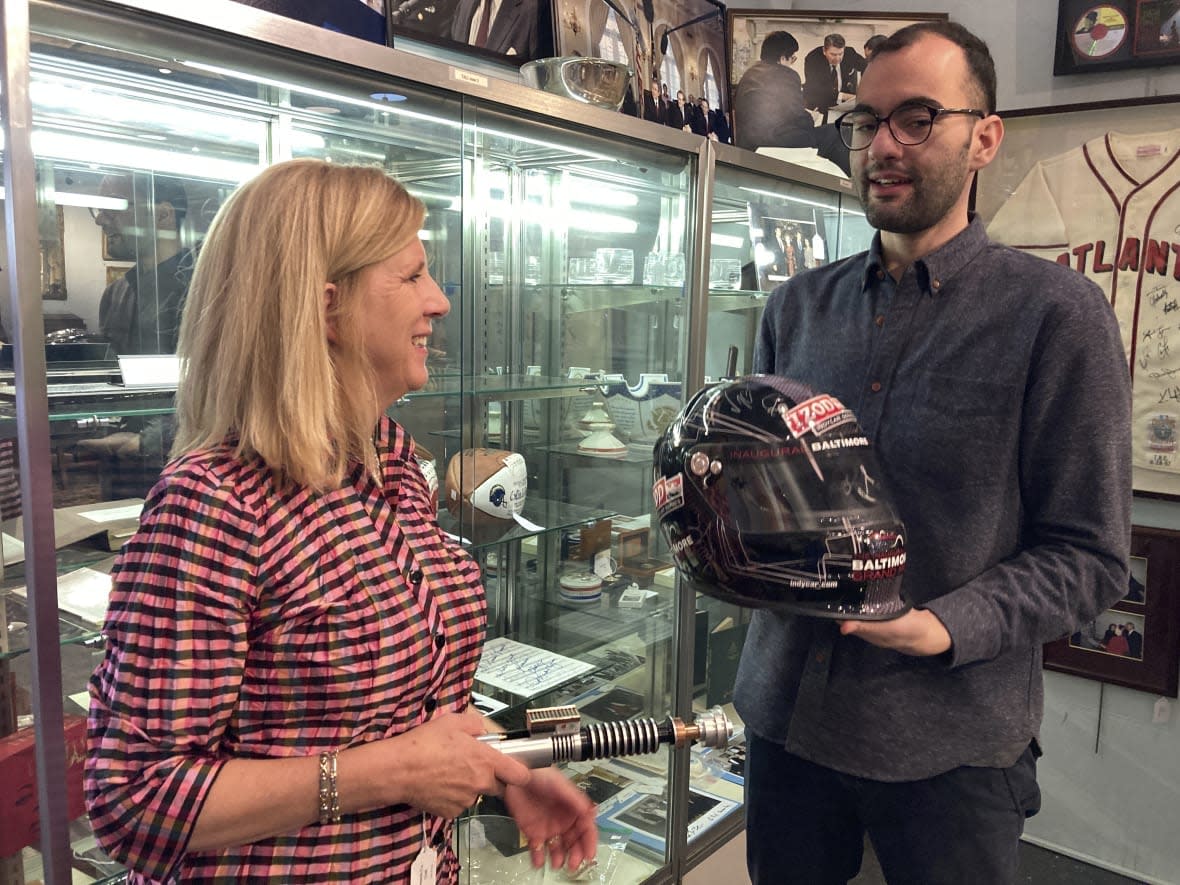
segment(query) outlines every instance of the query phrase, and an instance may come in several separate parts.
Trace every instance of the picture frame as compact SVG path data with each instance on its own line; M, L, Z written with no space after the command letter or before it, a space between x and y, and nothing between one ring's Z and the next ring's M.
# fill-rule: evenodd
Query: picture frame
M1172 144L1167 123L1180 109L1180 95L1001 112L1006 132L996 160L978 172L972 208L986 222L991 239L1076 268L1102 288L1119 318L1133 382L1132 452L1134 492L1140 496L1180 501L1180 389L1173 380L1180 374L1180 334L1173 319L1180 302L1180 259L1171 245L1180 216L1180 144Z
M492 6L481 46L478 41L480 26L479 15L483 7L481 0L384 0L388 45L393 46L398 37L402 36L488 60L518 67L532 60L553 56L555 45L552 0L505 0L498 6Z
M1059 0L1053 72L1055 76L1180 64L1180 0Z
M907 25L923 21L949 20L946 12L888 12L812 10L730 9L727 14L728 32L727 61L731 101L743 74L759 60L762 44L767 35L776 31L788 31L799 43L797 59L792 66L802 80L806 96L808 92L808 66L821 64L825 37L830 34L841 34L846 42L845 56L841 63L841 93L855 92L855 84L864 65L864 44L872 37L889 34ZM816 112L816 124L821 125L829 121L825 112ZM737 118L733 122L735 133L740 131L741 121Z
M683 91L688 102L701 98L709 99L710 110L725 115L728 130L729 98L724 4L716 0L553 0L558 54L598 57L628 64L633 72L631 87L619 111L645 118L643 99L654 81L667 88L669 102L675 102L678 91Z
M41 239L39 244L40 262L40 280L43 300L63 301L68 299L66 283L64 252L64 213L62 205L44 207L41 211L51 215L50 223L46 225L51 235Z
M235 0L242 4L375 43L382 44L387 43L387 29L384 17L383 0Z
M1072 634L1044 646L1044 668L1174 698L1180 684L1180 531L1136 526L1133 530L1131 549L1131 575L1127 595L1104 613ZM1134 625L1134 631L1127 631L1127 624Z

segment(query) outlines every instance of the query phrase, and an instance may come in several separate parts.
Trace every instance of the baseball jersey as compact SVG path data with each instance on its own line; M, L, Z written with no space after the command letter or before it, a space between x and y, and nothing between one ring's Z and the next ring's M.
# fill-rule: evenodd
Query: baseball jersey
M1133 379L1133 461L1137 482L1149 471L1152 488L1180 494L1180 241L1180 134L1180 130L1131 135L1110 132L1057 156L1036 163L994 217L987 231L993 239L1077 269L1102 287L1116 312Z

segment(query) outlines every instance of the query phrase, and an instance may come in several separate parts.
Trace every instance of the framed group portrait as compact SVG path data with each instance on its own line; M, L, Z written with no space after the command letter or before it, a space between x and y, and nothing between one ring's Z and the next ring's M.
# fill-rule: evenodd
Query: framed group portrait
M1180 501L1180 330L1174 318L1180 313L1180 251L1174 247L1180 227L1180 133L1169 123L1180 111L1180 96L1165 96L1135 101L1102 102L1004 112L1005 136L996 159L977 174L973 208L985 222L992 239L1080 271L1101 288L1116 313L1132 378L1132 441L1133 489L1139 495Z
M1177 697L1180 674L1180 532L1139 526L1133 528L1130 575L1126 594L1109 609L1068 636L1044 646L1044 668L1166 696Z
M1059 0L1053 74L1058 75L1180 64L1180 0Z

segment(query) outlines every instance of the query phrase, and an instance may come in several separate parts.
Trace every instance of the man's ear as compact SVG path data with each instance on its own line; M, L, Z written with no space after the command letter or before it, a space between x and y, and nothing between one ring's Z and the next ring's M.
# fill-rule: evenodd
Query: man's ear
M334 283L329 282L324 285L323 305L324 303L326 333L328 342L333 345L338 343L338 338L333 315L333 310L338 293L338 286Z
M1004 130L1003 122L999 116L994 113L976 123L972 146L971 168L974 172L985 167L992 162L1003 140Z
M170 230L175 231L177 228L175 210L171 202L163 201L156 204L154 214L155 225L157 230Z

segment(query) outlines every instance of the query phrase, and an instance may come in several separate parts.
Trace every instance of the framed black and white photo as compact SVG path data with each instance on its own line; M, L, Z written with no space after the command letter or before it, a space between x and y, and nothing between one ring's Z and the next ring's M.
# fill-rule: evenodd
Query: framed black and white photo
M554 42L552 0L410 0L385 0L386 14L390 45L394 45L399 35L517 66L529 61L554 55Z
M801 77L805 104L814 113L816 125L822 125L834 118L832 108L840 104L841 98L853 95L866 63L866 44L872 39L885 36L907 25L920 21L948 19L947 13L848 12L816 10L731 9L727 12L729 36L728 63L730 94L734 94L743 74L760 59L763 41L772 33L786 30L798 43L797 60L790 65ZM825 38L838 35L843 51L836 65L838 79L831 84L831 67L824 56ZM740 132L741 120L734 119L735 132ZM831 90L830 104L823 96Z
M1044 668L1176 698L1180 675L1180 532L1154 528L1134 527L1132 537L1130 578L1126 595L1092 622L1082 625L1073 634L1044 646Z

